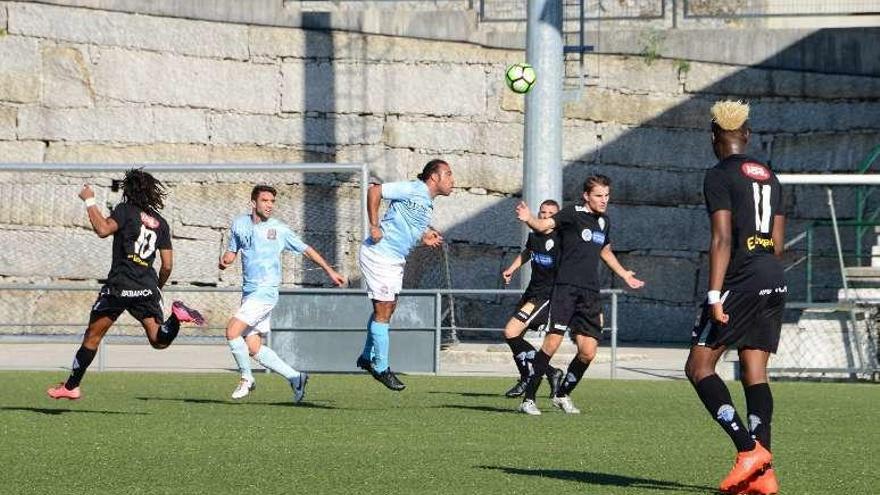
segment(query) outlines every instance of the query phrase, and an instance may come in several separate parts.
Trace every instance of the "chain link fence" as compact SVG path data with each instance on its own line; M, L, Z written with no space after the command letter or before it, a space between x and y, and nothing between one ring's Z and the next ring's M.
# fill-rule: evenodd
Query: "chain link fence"
M880 312L875 305L859 305L851 307L831 305L805 306L797 322L783 325L778 353L770 358L768 370L770 375L776 378L816 379L877 380L880 376L880 365L878 361L878 325L880 321Z

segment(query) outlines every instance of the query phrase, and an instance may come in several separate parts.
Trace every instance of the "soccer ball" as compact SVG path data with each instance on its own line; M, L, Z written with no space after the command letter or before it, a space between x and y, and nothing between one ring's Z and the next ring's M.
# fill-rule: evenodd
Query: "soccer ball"
M508 67L505 73L505 81L508 87L514 92L520 94L527 93L535 84L537 77L535 70L530 64L524 63L516 63Z

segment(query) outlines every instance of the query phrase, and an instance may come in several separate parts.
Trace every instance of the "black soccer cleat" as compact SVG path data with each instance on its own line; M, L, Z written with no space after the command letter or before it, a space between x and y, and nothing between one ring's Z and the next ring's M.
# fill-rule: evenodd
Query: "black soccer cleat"
M405 389L406 385L401 382L390 368L387 368L386 370L380 373L373 372L373 377L389 389L395 391L401 391Z
M525 392L527 388L528 384L528 378L524 379L520 379L512 388L505 392L504 396L512 398L522 396Z
M370 373L370 374L374 374L372 363L370 360L366 359L359 355L356 362L357 367L366 371Z
M547 372L546 376L550 389L550 398L556 397L562 385L565 374L565 372L558 368L551 367Z

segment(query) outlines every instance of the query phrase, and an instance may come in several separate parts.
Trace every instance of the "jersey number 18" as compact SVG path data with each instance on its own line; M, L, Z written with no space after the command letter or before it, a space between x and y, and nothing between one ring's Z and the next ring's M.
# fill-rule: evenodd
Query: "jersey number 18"
M157 235L154 231L147 228L143 225L141 225L140 235L135 243L134 248L135 253L142 259L146 259L153 255L157 238Z

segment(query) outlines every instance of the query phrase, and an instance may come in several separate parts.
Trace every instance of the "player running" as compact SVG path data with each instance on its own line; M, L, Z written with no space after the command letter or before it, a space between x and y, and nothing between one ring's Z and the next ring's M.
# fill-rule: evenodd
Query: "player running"
M140 169L132 169L125 174L122 184L123 195L122 202L114 208L109 217L104 217L96 203L94 191L86 184L78 195L84 203L94 232L101 238L113 235L112 262L106 283L101 289L91 311L88 326L84 334L81 346L75 354L70 375L66 381L47 390L49 397L56 399L78 399L82 396L80 384L87 369L93 360L103 337L123 311L127 311L142 324L150 344L155 349L166 349L178 335L181 322L192 322L198 325L205 324L202 316L179 301L172 302L172 314L163 322L161 290L171 275L173 259L170 230L167 222L158 212L164 207L165 189L161 182ZM158 250L161 265L158 275L152 266Z
M560 240L561 254L550 302L549 330L541 350L536 355L525 396L519 408L520 412L531 415L541 415L535 401L536 393L553 353L557 349L566 331L573 333L578 352L570 363L563 381L551 403L568 414L581 413L569 397L595 357L602 331L598 265L600 259L632 289L644 287L644 282L636 278L634 272L626 270L619 262L611 249L610 222L605 214L610 198L610 179L602 175L588 176L583 185L583 205L565 207L550 219L534 218L524 202L520 202L516 208L517 217L534 230L556 229Z
M705 173L704 194L711 225L708 294L692 333L692 347L685 366L686 374L707 410L732 440L738 452L734 467L719 485L722 492L772 494L778 492L778 483L771 463L770 436L773 402L767 376L768 355L777 351L787 288L780 258L783 251L784 226L783 201L780 183L768 166L744 154L750 137L748 121L749 106L740 102L720 101L711 108L713 149L720 162ZM714 370L719 359L728 348L737 348L747 405L748 429L733 406L729 390Z
M508 397L518 397L525 393L528 380L531 374L531 364L535 357L536 349L522 337L527 329L538 329L547 323L550 309L550 299L559 253L559 238L552 229L544 232L530 232L524 249L502 273L505 284L509 284L514 274L527 260L531 262L531 279L516 307L515 312L506 325L504 331L505 339L512 352L520 377L516 384L504 394ZM551 397L554 396L563 377L563 371L550 365L546 374L551 390ZM559 204L553 200L545 200L540 205L538 218L543 219L550 218L559 211Z
M263 344L262 337L270 332L271 313L278 301L282 274L281 255L284 250L303 255L318 264L336 286L346 285L346 279L334 270L315 249L307 245L284 223L272 217L274 212L277 192L272 186L258 185L253 188L251 195L251 213L238 216L232 223L226 252L220 258L219 267L222 271L234 263L238 253L242 254L242 300L239 309L229 320L226 330L227 342L241 375L239 383L230 396L234 399L242 399L257 387L250 364L249 355L265 367L283 376L289 383L293 391L293 400L298 403L302 401L309 375L293 368L279 357L271 348Z

